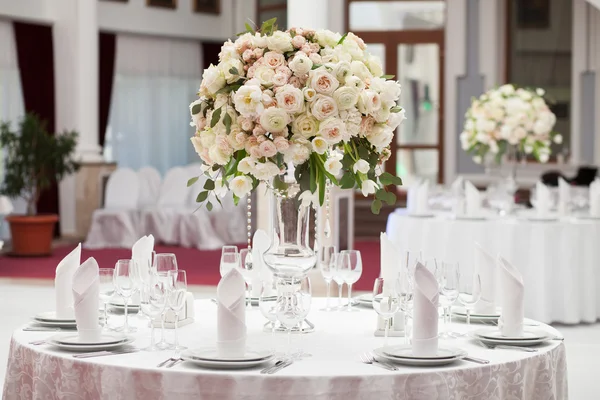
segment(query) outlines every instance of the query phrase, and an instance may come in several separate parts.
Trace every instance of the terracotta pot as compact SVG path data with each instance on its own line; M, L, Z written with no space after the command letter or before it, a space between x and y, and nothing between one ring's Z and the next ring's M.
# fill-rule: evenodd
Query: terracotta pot
M58 215L36 215L32 216L20 215L11 215L6 218L10 225L12 247L12 251L11 255L20 256L47 256L52 254L52 243L55 224L58 222Z

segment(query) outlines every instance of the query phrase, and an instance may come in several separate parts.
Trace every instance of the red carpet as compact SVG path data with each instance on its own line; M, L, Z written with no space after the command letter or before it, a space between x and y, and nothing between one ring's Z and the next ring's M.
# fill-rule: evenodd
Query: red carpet
M186 269L189 284L200 285L216 285L220 278L219 268L220 258L220 250L206 251L169 246L156 246L155 250L159 253L174 253L177 257L179 269ZM5 256L0 256L0 277L48 279L54 279L56 266L61 259L72 250L73 246L57 247L51 257L37 258L16 258ZM363 272L361 278L353 288L359 290L372 290L374 280L379 276L379 242L356 242L356 249L361 251L363 263ZM112 268L117 260L131 258L131 251L127 249L84 250L82 252L82 261L90 257L94 257L102 268Z

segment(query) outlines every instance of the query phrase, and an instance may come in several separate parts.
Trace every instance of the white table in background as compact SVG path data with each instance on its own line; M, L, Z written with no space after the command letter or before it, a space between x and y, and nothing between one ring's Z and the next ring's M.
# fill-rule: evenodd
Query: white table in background
M470 274L473 268L474 242L478 242L493 255L499 254L517 267L523 275L525 286L525 313L527 317L547 323L556 322L574 324L583 322L592 323L600 318L600 221L566 218L550 222L537 222L526 220L521 216L509 218L491 217L485 220L456 220L446 213L438 213L432 218L419 218L407 216L404 209L398 209L388 217L387 234L400 248L412 251L423 251L425 257L434 257L449 261L458 261L463 274ZM530 210L522 215L532 215Z
M491 360L491 364L483 365L460 361L448 366L426 368L402 367L396 373L361 363L359 357L361 353L383 345L383 338L373 336L377 316L373 310L361 309L356 313L318 311L324 304L324 299L318 299L309 318L317 327L314 333L293 337L294 348L300 345L312 355L273 375L261 375L258 369L229 371L203 369L182 363L171 369L155 368L157 364L172 355L170 351L143 352L86 359L74 359L71 354L44 345L34 346L28 342L49 337L54 333L15 331L12 339L3 400L24 399L159 399L280 400L289 399L334 400L371 399L375 400L514 399L567 399L567 372L565 346L561 341L552 341L540 346L537 353L483 348L465 339L440 340L441 346L461 347L472 356ZM192 348L213 345L215 341L216 319L216 306L208 300L196 300L196 323L181 328L180 337L182 343ZM249 347L268 348L272 342L270 334L261 332L265 320L256 308L247 314ZM148 332L139 320L136 346L146 346ZM277 334L275 339L282 351L287 341L286 335ZM465 332L466 324L454 323L451 329ZM389 338L389 344L403 344L403 338ZM538 328L558 334L553 328L543 325Z

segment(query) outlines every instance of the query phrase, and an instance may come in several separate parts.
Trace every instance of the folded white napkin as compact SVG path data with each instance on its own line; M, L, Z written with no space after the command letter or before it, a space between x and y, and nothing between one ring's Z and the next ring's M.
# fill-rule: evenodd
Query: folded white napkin
M419 356L430 356L437 354L438 344L438 321L439 317L438 310L439 291L437 281L434 275L425 266L418 262L415 269L414 278L414 300L412 350L414 355Z
M450 191L454 200L452 210L455 215L463 215L465 212L465 199L464 178L460 176L454 180L454 181L451 185Z
M478 216L481 211L481 196L479 191L470 181L466 181L465 184L466 208L467 215L472 216Z
M148 235L141 238L133 245L132 250L132 259L136 262L136 267L140 269L140 274L142 278L146 281L150 272L150 264L152 261L152 254L154 247L154 239L153 235Z
M492 256L477 243L475 243L475 251L474 258L475 262L474 269L474 280L479 274L481 287L481 295L480 299L476 304L473 311L478 314L491 314L496 312L495 292L496 282L496 261L493 256Z
M101 329L99 322L99 266L94 258L90 257L82 264L77 269L73 275L72 290L74 301L74 311L79 337L85 341L97 341L100 339Z
M9 214L13 211L13 206L9 199L5 196L0 196L0 215L4 215Z
M551 194L549 190L546 185L541 182L536 182L536 202L535 206L538 216L543 217L548 216L551 206Z
M407 207L409 212L413 214L424 214L428 212L428 197L429 181L420 181L411 187L407 195Z
M217 351L220 356L231 357L242 356L245 352L246 338L245 305L245 282L243 277L237 269L232 269L222 278L218 285L217 290Z
M80 265L81 251L81 244L79 244L73 251L63 258L56 268L55 279L55 297L56 317L60 319L74 318L73 309L74 305L72 287L74 273Z
M252 247L252 251L253 275L251 284L252 288L252 297L259 297L261 292L262 284L263 280L270 280L270 271L263 261L263 254L269 249L270 243L270 239L268 234L264 230L258 229L253 236Z
M589 190L589 203L590 215L596 217L600 217L600 179L596 178L590 185Z
M559 200L558 209L559 215L564 216L568 215L569 209L569 204L571 196L571 188L569 184L561 177L558 182L559 184Z
M499 328L503 336L519 336L523 335L524 305L524 286L521 274L517 269L502 257L498 257L498 274L500 283L502 312L499 321Z

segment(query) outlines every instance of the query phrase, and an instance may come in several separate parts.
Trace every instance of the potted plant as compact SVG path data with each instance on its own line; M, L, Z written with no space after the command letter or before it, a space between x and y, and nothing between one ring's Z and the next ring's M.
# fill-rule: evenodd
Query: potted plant
M40 120L35 114L27 114L19 123L19 132L12 131L9 123L5 122L0 124L0 147L4 149L5 167L5 176L0 189L0 193L12 198L21 197L27 201L27 215L11 215L6 218L10 225L12 241L12 254L22 256L33 256L50 255L54 228L58 219L58 215L37 215L36 210L36 205L43 191L66 176L78 170L79 166L73 158L78 136L77 132L65 132L59 135L50 135L47 131L45 122Z

